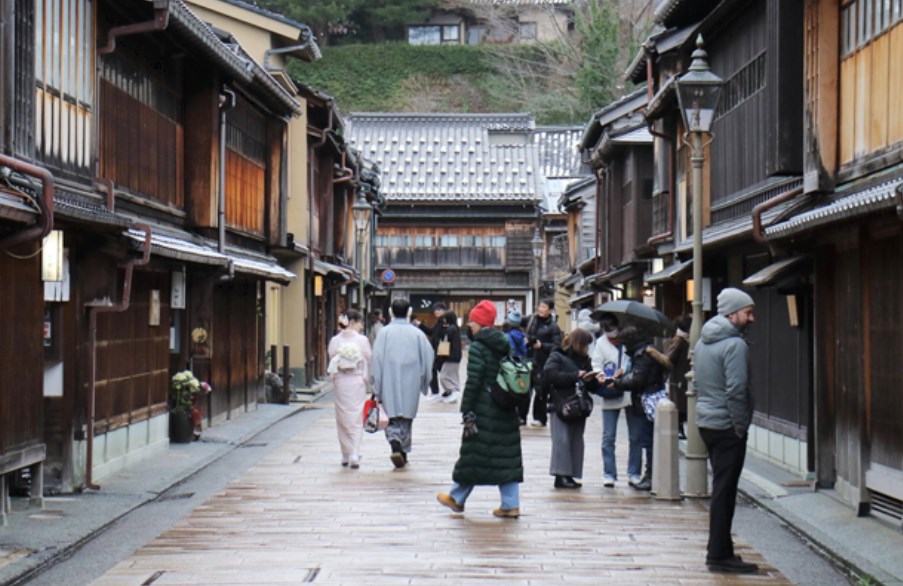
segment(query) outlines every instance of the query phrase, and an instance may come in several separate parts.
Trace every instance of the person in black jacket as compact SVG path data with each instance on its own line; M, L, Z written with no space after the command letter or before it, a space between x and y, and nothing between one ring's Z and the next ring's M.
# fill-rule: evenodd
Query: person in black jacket
M438 343L441 336L441 327L439 322L449 308L443 302L435 302L432 307L432 311L436 320L435 324L431 327L420 320L415 318L411 323L421 330L429 339L434 351L434 362L432 376L429 387L430 391L426 399L428 401L441 400L438 377L439 365L437 365L438 356L436 354Z
M547 298L539 300L536 311L527 321L526 331L528 356L533 362L532 378L533 394L533 420L532 425L545 427L547 423L547 410L548 394L543 379L544 366L552 350L560 346L562 341L562 333L551 311L554 306L554 300ZM518 411L521 421L526 422L529 404L525 403Z
M617 389L631 392L632 405L626 408L626 415L635 425L629 426L630 442L635 442L642 447L646 457L645 473L638 483L630 480L629 484L638 490L651 490L652 455L654 424L646 415L642 402L642 396L647 393L657 392L665 388L667 373L670 369L670 364L667 358L653 347L650 338L642 334L636 327L628 326L620 331L620 339L631 359L630 372L617 374L613 383Z
M442 316L435 327L440 333L437 344L438 377L439 387L442 391L441 400L446 403L455 403L460 395L460 387L459 370L462 353L461 335L456 314L451 309ZM448 342L448 356L439 355L439 346L444 342Z
M561 405L575 393L578 380L584 387L584 392L590 394L598 383L592 375L588 380L585 376L592 371L589 348L594 339L591 333L578 327L568 334L560 348L553 349L545 364L543 376L546 381L554 408L550 414L552 447L550 474L555 477L554 487L568 489L580 488L581 484L574 479L582 477L584 454L584 435L586 419L564 420L558 414Z

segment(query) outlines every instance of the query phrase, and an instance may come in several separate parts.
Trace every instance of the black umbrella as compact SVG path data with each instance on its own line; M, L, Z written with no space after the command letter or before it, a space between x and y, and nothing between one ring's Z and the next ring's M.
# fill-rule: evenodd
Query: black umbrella
M621 327L632 325L643 332L655 336L669 336L673 334L674 327L671 321L662 313L654 308L637 301L622 299L608 302L601 305L593 312L594 317L604 313L611 313L617 316L619 323Z

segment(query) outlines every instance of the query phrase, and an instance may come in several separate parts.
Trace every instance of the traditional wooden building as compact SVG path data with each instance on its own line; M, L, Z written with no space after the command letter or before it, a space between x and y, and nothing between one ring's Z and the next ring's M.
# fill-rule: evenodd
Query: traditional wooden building
M596 189L591 198L573 198L562 202L573 218L571 225L576 238L583 232L582 224L591 218L596 228L591 243L586 241L589 235L583 234L582 249L595 251L593 255L581 259L575 255L575 267L581 270L583 288L577 291L573 301L576 307L593 305L598 301L613 298L643 299L643 278L650 264L648 260L653 250L648 241L653 235L653 161L652 138L643 115L648 99L646 88L642 88L596 112L584 131L580 149L596 178ZM592 199L592 206L587 205L587 199Z
M455 44L502 44L556 41L572 30L573 0L524 0L513 2L506 0L471 0L435 8L424 21L412 23L405 27L409 44L424 45Z
M462 317L483 297L497 302L500 317L509 305L524 309L533 306L534 258L530 246L537 224L536 203L541 199L542 179L531 135L536 127L531 116L524 114L353 114L348 117L347 135L363 156L376 162L382 172L382 191L387 205L378 222L374 244L376 272L390 269L394 277L393 292L411 297L416 315L431 324L434 318L430 309L435 302L442 301Z
M651 95L645 114L654 135L653 222L650 242L666 268L645 278L659 284L659 304L670 315L688 311L687 288L663 285L672 282L686 284L693 248L691 163L675 92L675 78L686 71L699 34L703 36L711 70L725 80L703 168L703 229L704 315L713 315L717 293L726 286L748 287L757 304L757 324L749 331L754 369L752 383L756 404L750 448L803 475L813 469L812 364L813 325L810 284L800 265L787 274L779 253L762 247L753 238L753 208L777 195L791 192L802 185L802 44L803 17L801 4L768 0L728 2L667 0L657 5L656 19L661 28L646 42L627 73L635 81L646 81ZM767 220L789 211L790 202L767 211Z
M189 368L215 389L200 402L209 425L254 409L262 392L264 284L268 281L288 283L295 277L268 253L287 238L283 221L286 120L301 113L301 106L229 35L210 28L180 0L120 2L73 0L70 10L59 10L57 1L35 2L3 2L8 20L3 46L12 48L9 96L3 132L9 151L49 169L55 177L54 226L62 234L63 272L60 284L39 286L36 304L44 331L43 351L42 410L15 403L12 412L22 423L39 416L46 452L44 479L48 491L68 491L91 485L119 467L167 445L169 379L174 372ZM32 331L29 310L11 316L12 331ZM32 277L24 272L16 282L22 294Z
M901 312L903 293L903 231L901 227L903 204L903 116L893 101L901 81L899 57L903 57L903 11L899 2L812 0L804 2L804 26L800 28L804 61L804 172L802 189L767 201L761 211L793 201L806 206L790 216L758 222L763 242L807 274L814 291L813 305L802 316L815 319L814 363L811 371L814 384L813 422L815 426L814 469L819 488L832 488L860 514L874 514L900 527L903 522L903 433L900 360L903 353Z

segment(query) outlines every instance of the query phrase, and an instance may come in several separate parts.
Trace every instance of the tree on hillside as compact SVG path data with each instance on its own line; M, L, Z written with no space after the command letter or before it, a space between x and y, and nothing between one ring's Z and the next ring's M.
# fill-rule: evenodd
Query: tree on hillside
M379 42L388 37L403 37L405 24L424 20L432 8L439 5L442 0L257 0L258 4L264 8L306 24L312 28L321 44L328 45L348 36L356 35L372 42Z
M492 48L493 59L497 73L493 88L496 101L514 102L520 110L535 112L538 118L546 123L583 121L588 113L616 99L623 90L622 74L639 44L649 32L652 0L578 0L573 3L572 26L558 26L554 41L533 41L528 45L499 45ZM480 14L501 30L512 26L510 20L495 10Z

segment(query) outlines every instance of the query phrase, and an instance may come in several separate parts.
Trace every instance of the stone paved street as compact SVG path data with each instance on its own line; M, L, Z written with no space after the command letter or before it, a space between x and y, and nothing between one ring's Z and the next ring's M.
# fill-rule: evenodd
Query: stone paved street
M708 513L700 502L659 502L626 486L625 477L614 490L601 487L600 430L598 410L588 424L585 486L577 491L554 490L547 471L550 447L548 429L522 428L526 475L521 491L521 518L516 520L495 519L490 513L499 500L495 487L478 487L470 497L465 514L455 514L436 503L436 492L447 490L460 441L458 406L424 403L414 426L414 449L409 467L394 471L383 434L365 434L361 469L341 468L331 404L319 405L322 415L316 423L213 498L95 582L100 585L237 584L460 584L788 584L786 579L745 543L738 542L738 553L761 566L759 575L735 577L710 574L703 565ZM626 441L619 441L619 462L622 472L626 461Z

